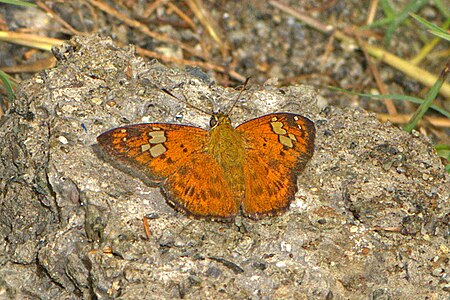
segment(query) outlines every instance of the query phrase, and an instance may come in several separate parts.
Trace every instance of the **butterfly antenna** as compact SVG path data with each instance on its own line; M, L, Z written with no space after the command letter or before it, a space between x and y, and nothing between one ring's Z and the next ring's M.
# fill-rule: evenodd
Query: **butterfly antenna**
M247 77L244 83L243 87L240 92L238 96L231 107L230 108L226 114L229 115L233 109L236 105L245 89L250 79L250 77Z
M182 103L183 103L187 106L191 108L199 111L208 115L211 115L211 113L201 109L191 104L188 99L182 91L182 94L184 99L181 99L174 95L166 89L164 88L161 89L161 90L172 97L176 99Z

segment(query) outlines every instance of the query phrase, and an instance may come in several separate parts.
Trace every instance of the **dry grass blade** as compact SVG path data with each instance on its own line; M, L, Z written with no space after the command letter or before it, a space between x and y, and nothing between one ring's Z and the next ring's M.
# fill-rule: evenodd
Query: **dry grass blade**
M170 9L172 9L175 14L176 14L187 23L190 28L195 32L196 28L195 24L190 17L185 14L184 12L171 2L170 2L167 4Z
M149 4L148 5L144 12L143 11L142 16L143 18L147 18L151 15L152 15L155 10L162 5L168 2L168 0L157 0Z
M375 17L377 8L378 6L378 0L371 0L369 7L369 11L367 19L366 24L372 24L373 21Z
M30 34L20 33L5 31L0 31L0 40L17 44L30 47L39 49L49 51L51 50L52 46L59 46L65 41L59 39L51 38Z
M223 35L219 29L219 27L206 8L201 0L185 0L185 1L189 7L193 12L200 22L207 30L212 39L219 45L222 55L227 56L228 54L229 48L227 44L223 38Z

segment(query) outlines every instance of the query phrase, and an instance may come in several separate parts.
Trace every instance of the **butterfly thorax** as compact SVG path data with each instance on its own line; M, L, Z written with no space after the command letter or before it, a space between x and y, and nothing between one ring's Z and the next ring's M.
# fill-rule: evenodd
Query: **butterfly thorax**
M245 144L242 136L231 124L230 118L224 114L218 113L211 118L211 126L208 149L207 150L217 161L221 166L230 186L234 191L235 195L239 197L243 195L244 189L244 180L243 167L245 156Z

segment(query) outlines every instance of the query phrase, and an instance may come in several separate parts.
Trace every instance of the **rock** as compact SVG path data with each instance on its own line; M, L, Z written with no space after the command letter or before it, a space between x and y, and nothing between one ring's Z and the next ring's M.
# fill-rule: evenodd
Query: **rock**
M231 113L234 124L271 112L284 111L301 113L314 121L317 130L315 155L298 179L299 190L290 210L281 216L256 221L239 217L234 224L191 219L167 206L158 189L148 186L146 181L119 170L96 155L96 137L104 131L122 125L147 121L183 123L207 128L210 116L191 108L161 92L162 87L177 95L185 94L191 104L206 111L227 110L238 96L239 90L217 86L204 72L169 68L156 61L147 62L135 56L133 48L123 49L117 47L108 39L91 36L75 38L56 51L59 65L21 84L9 111L0 121L0 190L0 296L8 298L34 297L47 299L130 298L242 299L351 298L396 299L449 297L448 281L440 280L437 270L447 270L449 230L449 178L428 140L421 136L413 136L389 124L380 124L373 115L360 109L316 108L313 89L301 85L281 89L269 84L260 87L251 85ZM146 236L142 219L149 214L159 217L149 219L150 237Z

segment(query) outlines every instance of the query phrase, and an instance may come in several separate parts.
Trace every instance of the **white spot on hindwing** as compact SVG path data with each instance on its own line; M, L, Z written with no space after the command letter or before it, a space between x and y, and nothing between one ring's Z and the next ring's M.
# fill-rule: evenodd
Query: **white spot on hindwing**
M293 148L294 146L294 142L298 142L294 134L290 133L289 133L283 128L284 124L284 123L279 121L275 116L270 123L273 132L278 135L278 139L281 144L289 148ZM294 119L296 118L295 116Z
M158 131L153 131L148 133L149 137L150 137L149 142L151 144L160 144L166 142L167 138L166 140L165 132L161 130L156 130Z
M141 145L141 150L142 152L149 151L150 155L154 158L155 158L163 154L167 151L167 149L164 145L164 144L167 140L165 133L161 128L156 127L152 127L152 131L148 133L149 139L148 138L148 143L146 144Z
M158 144L156 145L151 147L149 151L152 157L156 158L157 157L165 153L167 150L163 144Z

